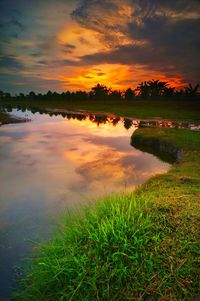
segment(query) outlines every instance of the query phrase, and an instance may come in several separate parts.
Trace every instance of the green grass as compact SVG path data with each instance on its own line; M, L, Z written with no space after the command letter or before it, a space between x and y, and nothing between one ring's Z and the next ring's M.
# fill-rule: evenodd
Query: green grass
M21 288L15 295L17 300L24 301L73 301L100 300L104 301L153 300L159 300L188 301L200 294L197 264L199 258L197 240L198 233L200 190L200 158L199 154L200 146L200 133L174 129L138 129L132 137L132 143L143 149L155 142L155 149L151 148L151 153L165 145L165 151L173 152L183 149L182 158L176 162L168 173L154 177L132 193L111 196L86 209L84 214L67 216L62 219L60 231L51 241L43 243L35 252L35 256L29 263L29 269L25 271L25 275L21 281Z
M2 124L9 123L10 119L10 118L9 114L2 112L0 112L0 124Z
M13 116L12 117L9 113L5 112L0 112L0 125L3 124L18 123L29 121L25 118L21 118Z
M89 112L101 112L111 113L116 115L139 118L144 119L159 118L175 120L199 120L200 104L199 100L186 99L188 100L177 100L171 99L167 100L162 99L158 100L142 100L136 99L131 101L102 99L102 101L98 100L76 100L72 101L68 100L21 100L17 99L13 100L2 101L2 99L0 103L2 106L6 106L10 105L12 107L32 108L45 109L47 108L61 110L85 110Z

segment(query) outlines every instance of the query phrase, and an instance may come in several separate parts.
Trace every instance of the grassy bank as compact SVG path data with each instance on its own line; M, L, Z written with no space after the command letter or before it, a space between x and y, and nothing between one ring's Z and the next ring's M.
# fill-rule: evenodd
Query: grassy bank
M15 117L17 116L12 116L8 113L2 112L0 112L0 125L14 123L20 123L29 121L29 120L25 118Z
M104 112L122 116L144 119L159 118L175 120L199 120L200 105L200 101L191 99L184 100L166 99L155 100L149 99L145 100L139 99L135 99L131 101L119 100L101 99L103 100L72 100L74 101L66 100L24 100L15 99L6 101L1 100L0 105L5 106L25 108L41 109L46 109L69 110L84 110L90 112Z
M10 123L10 122L12 119L9 114L2 112L0 112L0 124L5 124Z
M51 241L43 244L37 249L35 258L30 262L31 268L21 282L21 291L16 294L17 300L24 301L59 301L118 300L122 301L131 300L191 300L200 293L200 289L198 285L197 268L198 250L197 239L200 193L200 155L200 133L173 129L138 129L132 137L132 144L139 148L146 149L154 153L159 148L161 152L170 152L172 156L179 156L179 160L166 175L155 176L133 193L111 196L88 209L83 216L74 215L63 219L60 231ZM149 145L155 145L154 149L149 149Z

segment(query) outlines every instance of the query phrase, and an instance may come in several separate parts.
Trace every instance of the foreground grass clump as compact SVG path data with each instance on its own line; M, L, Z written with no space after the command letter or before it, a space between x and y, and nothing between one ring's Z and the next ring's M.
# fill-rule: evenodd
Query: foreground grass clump
M86 210L84 215L65 218L60 233L51 241L41 245L34 259L30 261L31 267L21 281L21 289L16 295L17 300L49 301L74 300L105 300L109 301L116 300L191 300L200 293L200 289L198 285L197 269L198 249L197 242L200 190L200 173L199 166L200 134L183 130L159 129L140 129L134 133L132 140L139 146L140 141L143 148L156 140L167 143L170 150L183 149L182 157L167 174L154 177L133 193L112 196Z

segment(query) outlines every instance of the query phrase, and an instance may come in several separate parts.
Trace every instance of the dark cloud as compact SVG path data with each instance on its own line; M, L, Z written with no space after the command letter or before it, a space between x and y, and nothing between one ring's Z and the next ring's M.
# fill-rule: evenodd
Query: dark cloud
M44 92L46 93L48 89L47 90L48 85L52 90L56 90L59 85L59 81L57 80L48 80L42 79L39 75L38 77L34 76L31 77L23 76L18 73L6 73L2 72L0 75L0 90L7 91L8 91L13 94L22 92L24 93L28 93L31 91L40 92Z
M35 52L30 54L32 57L36 57L36 58L41 56L43 54L39 52Z
M0 32L2 37L11 38L18 38L19 34L23 31L25 30L25 26L23 24L21 20L21 14L16 12L18 11L16 10L11 9L9 12L5 13L4 12L1 6L0 7L0 11L1 9L0 16Z
M84 76L84 78L91 79L95 77L92 76Z
M80 61L73 60L67 59L62 60L58 61L58 64L62 66L80 66L81 65Z
M72 44L64 44L66 45L62 45L62 50L63 48L64 53L70 54L73 53L74 49L75 51L76 46Z
M40 60L36 63L43 65L48 65L48 61L44 60Z
M187 1L181 0L172 1L142 0L123 1L131 9L132 7L132 13L127 23L124 15L124 27L113 18L113 23L109 24L114 13L119 16L122 2L118 1L94 1L84 0L76 10L72 14L73 18L82 25L97 32L102 35L105 41L110 38L110 30L113 31L113 35L118 34L124 35L129 39L129 43L125 45L119 43L107 51L101 52L91 55L86 55L81 57L80 63L90 64L115 63L130 65L138 64L143 65L147 68L161 72L174 74L181 73L188 80L198 80L200 67L199 53L200 47L200 40L198 32L200 32L200 1L196 0Z
M98 71L97 76L102 76L106 74L103 72L99 72Z
M0 67L3 68L16 69L20 70L24 68L23 64L21 64L17 58L18 57L13 56L9 55L11 56L1 56L0 59Z
M20 29L20 30L24 30L25 28L25 27L20 21L15 18L12 18L10 22L8 23L10 24Z
M69 49L75 49L77 47L75 45L71 44L67 44L63 45L64 48Z

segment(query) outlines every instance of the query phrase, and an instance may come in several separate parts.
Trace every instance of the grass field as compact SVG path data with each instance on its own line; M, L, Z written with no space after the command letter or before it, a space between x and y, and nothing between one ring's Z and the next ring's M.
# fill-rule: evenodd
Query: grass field
M186 130L168 129L139 129L132 135L132 144L139 148L153 152L168 152L178 159L168 173L154 177L131 194L112 195L98 202L92 207L85 209L85 215L68 215L62 218L60 230L50 242L46 242L36 249L34 259L30 260L30 267L21 281L21 290L15 293L16 299L22 301L65 301L103 300L108 301L148 300L189 301L200 294L197 263L199 256L198 236L200 189L200 133Z
M122 116L139 118L143 119L159 118L175 120L188 120L199 121L200 117L200 101L191 99L185 100L164 99L156 100L146 100L136 99L131 101L119 100L112 100L106 99L101 101L93 100L76 100L72 101L50 100L21 100L17 99L15 100L0 101L0 106L6 106L22 108L29 108L46 109L69 110L85 110L89 112L102 112L111 113Z

